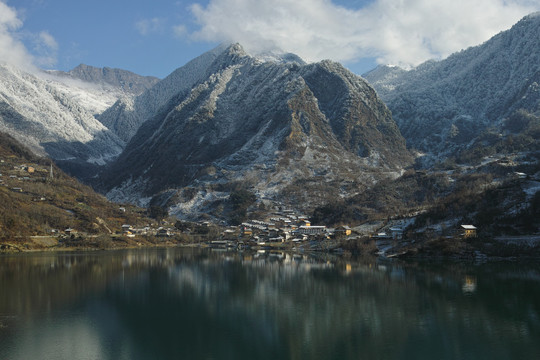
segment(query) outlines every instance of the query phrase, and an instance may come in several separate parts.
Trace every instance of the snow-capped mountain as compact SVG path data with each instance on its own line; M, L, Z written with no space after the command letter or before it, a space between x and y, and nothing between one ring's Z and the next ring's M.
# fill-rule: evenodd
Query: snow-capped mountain
M540 108L540 12L525 17L509 30L498 34L484 44L461 51L442 61L429 61L408 72L398 68L380 67L364 76L374 87L389 107L409 146L426 153L433 158L452 155L457 151L468 147L487 131L502 133L504 125L519 110L538 116Z
M180 92L184 92L189 90L198 83L202 81L212 74L213 69L208 68L225 47L221 46L192 60L172 73L139 96L134 99L127 97L120 98L112 107L99 116L100 121L127 143L137 131L141 124L156 114L158 110L170 101L172 97Z
M389 111L366 82L337 63L326 61L314 64L305 64L296 57L289 55L277 61L251 57L237 44L226 47L218 47L180 68L129 104L117 103L107 111L110 121L106 124L133 122L133 129L142 124L120 157L101 174L101 185L111 199L146 201L160 192L166 191L162 198L170 200L174 212L185 213L219 206L220 199L226 198L230 189L239 184L257 193L260 198L276 198L305 208L360 191L367 185L383 177L396 176L412 159Z
M227 46L221 45L205 53L189 62L176 70L164 79L135 99L127 97L122 97L110 108L98 117L100 121L125 141L128 142L142 123L153 116L177 94L183 92L191 90L194 86L203 81L213 74L219 71L222 64L214 63L217 56L225 50ZM281 54L268 53L257 55L256 61L260 62L289 63L306 64L303 60L294 54Z
M126 144L96 119L94 115L103 111L114 103L119 95L119 91L110 87L103 88L97 85L57 76L44 72L29 73L8 64L1 64L0 69L0 130L10 134L27 146L37 154L50 156L59 163L64 163L69 170L71 164L101 165L119 155Z

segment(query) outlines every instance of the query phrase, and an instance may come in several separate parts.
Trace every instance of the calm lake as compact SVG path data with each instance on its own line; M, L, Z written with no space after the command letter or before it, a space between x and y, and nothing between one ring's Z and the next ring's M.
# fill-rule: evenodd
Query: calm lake
M283 254L222 252L187 248L75 253L49 253L0 256L0 359L341 359L540 359L540 265L536 263L493 262L480 264L460 263L383 261L379 259L348 259L321 254L315 256Z

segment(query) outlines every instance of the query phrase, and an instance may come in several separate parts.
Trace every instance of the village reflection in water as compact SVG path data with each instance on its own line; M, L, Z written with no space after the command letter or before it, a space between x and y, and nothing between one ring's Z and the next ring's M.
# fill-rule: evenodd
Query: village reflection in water
M540 265L499 262L481 264L432 261L418 262L389 261L376 258L349 258L327 254L304 254L257 252L230 252L192 248L170 248L86 253L47 253L0 257L0 358L18 359L35 358L59 358L141 359L154 358L269 359L370 359L431 358L492 359L529 358L540 351Z

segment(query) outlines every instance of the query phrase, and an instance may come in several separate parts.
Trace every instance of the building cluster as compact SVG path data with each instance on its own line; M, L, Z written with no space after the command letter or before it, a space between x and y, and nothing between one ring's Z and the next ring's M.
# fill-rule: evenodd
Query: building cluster
M135 227L131 225L127 224L123 224L120 232L117 231L116 234L130 238L134 238L138 236L153 236L166 238L171 237L178 233L177 229L169 227L161 226L156 228L156 227L148 225L143 227ZM77 235L87 236L87 234L79 232L77 229L67 228L60 232L56 229L50 230L54 234L58 234L68 236L79 236Z
M49 170L43 169L36 169L35 167L24 164L13 164L8 161L2 159L0 162L1 169L0 178L0 186L8 187L15 192L24 192L22 183L28 181L34 181L38 180L45 181Z
M315 240L321 240L339 236L347 236L351 234L351 229L346 226L339 227L334 229L328 228L326 226L312 225L307 216L296 214L294 210L282 210L275 213L266 221L260 220L250 220L241 224L238 231L231 229L225 230L221 237L225 240L235 240L235 238L247 239L260 245L289 242L295 243L304 241Z
M393 226L384 231L380 231L373 235L372 234L372 238L379 240L402 240L404 236L404 230L405 230L403 226ZM473 238L477 237L477 228L473 225L463 224L455 228L449 232L453 235L449 237ZM428 233L437 234L443 236L441 227L431 226L417 231L416 234L423 234Z
M137 228L125 223L122 227L122 235L127 237L144 236L150 236L165 237L163 238L174 236L178 231L174 228L162 226L156 228L149 225L147 226Z

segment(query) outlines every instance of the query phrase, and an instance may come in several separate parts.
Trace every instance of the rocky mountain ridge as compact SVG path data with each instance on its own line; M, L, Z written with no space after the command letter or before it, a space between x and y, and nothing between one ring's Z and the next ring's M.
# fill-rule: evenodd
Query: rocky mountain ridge
M109 67L99 68L83 64L81 64L64 74L65 75L91 83L104 83L123 90L127 94L139 95L150 88L161 80L152 76L142 76L129 71Z
M159 79L152 77L144 77L124 70L105 68L97 68L82 64L68 72L56 71L40 71L28 72L9 64L0 64L0 126L0 130L10 134L30 148L36 154L49 156L67 171L83 179L95 174L95 167L102 165L119 155L125 145L125 140L118 136L97 119L120 99L126 102L132 102L133 98L153 86Z
M196 58L159 81L114 69L99 69L82 65L68 73L53 72L30 74L8 65L0 65L0 128L22 141L38 154L48 154L68 172L86 180L100 173L93 181L110 199L163 206L182 217L205 214L221 220L228 209L226 198L239 188L253 192L261 209L274 201L306 211L325 203L348 198L364 192L380 181L399 177L414 160L404 143L421 154L417 166L430 170L457 172L493 171L534 171L540 149L540 14L533 14L481 45L457 53L442 61L431 61L409 71L393 67L380 67L365 75L377 90L339 64L327 61L308 65L295 55L266 54L258 57L249 56L240 45L220 46ZM528 162L529 167L518 167Z
M208 65L212 63L219 53L225 48L221 46L213 50L205 53L189 62L172 73L136 98L121 98L112 106L99 116L100 121L122 139L127 143L134 136L141 124L153 116L158 110L169 102L171 98L180 92L189 90L203 79L211 74L212 69L208 69Z
M540 116L540 12L525 17L509 30L500 33L481 45L461 51L441 61L429 61L410 71L405 71L399 68L381 67L364 75L389 107L409 146L427 154L430 164L475 146L487 132L504 135L504 125L518 111L523 111L534 116Z
M149 101L163 88L166 95L148 109L159 109L144 122L121 156L100 175L101 185L111 199L129 199L147 202L157 195L179 214L219 207L220 201L227 197L231 186L240 183L256 193L259 198L279 198L306 208L332 197L350 194L383 177L397 176L412 159L388 110L368 84L339 64L328 61L306 65L297 62L264 62L245 53L241 46L237 44L226 48L215 49L174 72L171 77L188 72L192 77L176 85L177 93L167 100L172 91L170 76L134 101L141 103ZM125 111L118 118L127 118Z

